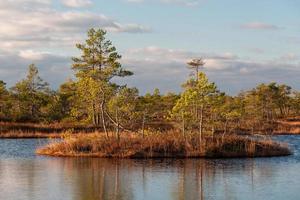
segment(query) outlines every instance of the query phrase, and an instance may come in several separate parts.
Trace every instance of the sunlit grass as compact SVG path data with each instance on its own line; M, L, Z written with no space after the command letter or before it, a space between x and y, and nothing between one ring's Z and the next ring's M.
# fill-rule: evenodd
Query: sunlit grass
M59 138L61 137L61 133L57 133L53 132L51 133L35 132L30 132L18 130L14 131L12 131L1 133L0 134L0 138L5 139L7 138L12 139L18 139L35 138Z
M291 155L291 152L286 144L279 143L269 139L256 139L244 136L228 135L224 137L220 136L205 136L200 140L197 134L191 134L185 137L180 133L171 131L164 133L150 133L143 137L137 134L123 133L119 141L111 132L111 137L106 138L103 133L98 133L71 135L67 136L60 142L52 143L37 150L38 154L53 156L80 156L103 157L126 158L160 158L164 157L173 158L194 158L207 157L212 158L221 157L250 157L273 156Z

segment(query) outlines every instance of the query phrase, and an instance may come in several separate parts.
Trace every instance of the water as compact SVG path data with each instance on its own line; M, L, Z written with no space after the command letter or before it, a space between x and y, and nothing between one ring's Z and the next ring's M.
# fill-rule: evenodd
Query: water
M36 156L34 150L49 141L44 139L6 140L0 140L0 200L103 200L107 199L118 200L131 200L138 199L155 200L212 199L226 199L230 200L239 199L259 200L272 199L277 200L281 199L298 200L300 196L300 136L280 136L275 139L288 142L296 154L286 157L282 157L247 159L214 159L206 160L202 159L178 160L120 160L81 158L55 158Z

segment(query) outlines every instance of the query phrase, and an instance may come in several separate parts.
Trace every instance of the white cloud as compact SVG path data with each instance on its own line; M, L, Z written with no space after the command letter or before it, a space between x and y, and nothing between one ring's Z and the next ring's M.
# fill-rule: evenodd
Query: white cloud
M255 47L253 48L249 48L248 51L249 51L256 54L264 54L265 52L265 50L260 48Z
M260 30L276 30L281 29L277 26L272 24L269 24L261 22L249 22L251 23L242 24L240 27L244 29Z
M127 2L134 3L140 3L145 1L143 0L127 0Z
M35 63L39 69L42 78L49 82L53 88L56 88L63 82L68 78L71 78L73 73L71 72L70 65L70 58L68 57L53 54L44 52L40 52L28 50L29 51L23 51L18 53L16 52L3 52L0 56L0 61L1 65L0 70L0 80L4 80L8 84L8 88L14 85L18 81L26 77L27 68L29 64Z
M128 50L123 54L122 64L132 70L136 75L127 81L130 85L139 87L142 93L151 91L155 88L161 88L163 92L171 91L180 92L180 86L187 78L191 72L187 67L186 63L189 59L203 57L206 63L203 69L208 75L211 81L215 81L221 90L231 94L235 94L242 90L251 88L262 82L270 82L274 81L288 84L295 88L299 89L300 81L298 77L300 74L300 62L295 62L291 63L275 58L273 60L259 61L253 61L249 58L243 59L236 55L230 52L220 53L193 52L177 49L169 49L152 46L148 47Z
M198 0L160 0L165 3L168 3L173 4L171 3L179 4L187 6L195 6L200 5L198 4L202 1Z
M121 61L123 66L133 71L135 75L125 80L128 85L138 87L142 93L151 91L155 88L160 88L162 92L172 91L177 92L181 90L180 86L187 78L191 72L187 67L186 63L189 59L203 57L206 63L203 70L206 72L210 80L216 82L220 89L231 94L235 94L244 89L255 87L257 83L275 81L288 84L295 88L299 89L300 81L298 77L300 76L300 62L287 62L279 58L260 62L249 59L243 59L236 55L228 52L222 53L193 52L177 49L172 49L162 48L155 46L145 47L146 48L130 49L122 53L123 57ZM67 56L63 56L43 51L38 51L29 49L17 52L0 52L0 80L3 80L11 86L26 75L27 66L32 63L36 63L40 70L42 77L51 84L52 87L56 88L64 81L68 78L72 77L73 73L70 68L71 64L71 59ZM294 58L297 56L291 55L286 56Z
M241 67L243 68L240 68L240 72L241 74L245 74L249 73L249 69L245 67Z
M13 9L17 9L25 11L41 8L43 8L52 4L52 0L1 0L0 2L0 6L1 12L5 12L10 11Z
M68 77L73 76L70 69L71 61L70 57L74 48L74 43L82 41L86 36L86 31L92 27L105 29L109 31L119 33L123 32L130 33L140 33L149 32L150 28L138 24L130 23L121 23L103 14L79 10L55 9L54 0L0 0L0 7L0 23L0 80L4 80L10 86L25 76L28 64L35 63L40 69L41 74L55 88ZM83 6L83 1L74 1L72 5L68 2L70 6Z
M38 60L42 60L46 54L47 53L38 52L31 50L24 50L20 51L19 55L20 57L25 59L34 61Z
M98 27L113 32L142 33L151 31L150 28L138 24L130 23L121 23L105 15L86 11L65 11L57 10L53 8L50 0L17 0L18 4L14 3L10 0L1 0L0 5L0 18L6 20L0 20L0 48L4 49L8 48L13 49L23 49L37 47L60 47L64 45L74 45L73 43L80 38L83 38L87 30L92 27Z
M85 36L86 30L91 27L103 28L113 32L142 33L151 31L151 28L132 23L122 23L105 15L97 13L77 10L55 10L52 4L52 0L0 0L0 7L0 31L0 78L12 85L26 75L27 66L33 62L40 68L41 75L55 87L73 74L70 69L71 60L67 55L76 41L81 41ZM169 49L156 46L150 46L145 48L131 49L123 53L122 63L137 74L128 80L130 85L139 87L142 92L149 91L156 87L160 88L164 91L179 91L181 83L185 81L190 72L186 66L186 62L192 58L203 57L206 62L204 69L211 80L216 81L220 88L231 93L235 93L242 89L246 89L255 86L258 82L278 81L299 87L300 66L299 55L294 53L289 53L273 60L259 62L241 58L230 52L217 53L211 52L195 52L178 49ZM278 26L262 23L245 24L243 28L266 30L276 30ZM160 0L164 3L172 3L188 6L197 5L192 3L201 1ZM300 41L298 37L294 37L290 40ZM58 55L57 51L62 52L62 55Z
M92 5L92 1L90 0L62 0L63 5L64 5L68 7L78 8L90 6Z
M221 69L224 65L221 66L219 62L216 62L220 60L224 61L229 60L234 60L238 58L238 56L232 53L227 52L218 54L212 53L201 53L188 51L177 49L170 49L162 48L155 46L151 46L147 47L138 49L132 49L128 50L125 54L127 58L143 58L148 61L153 60L157 62L173 62L186 63L189 59L193 58L197 57L196 58L200 57L205 58L206 65L204 66L207 68Z
M300 56L294 53L288 53L286 54L282 56L281 56L280 60L281 59L285 61L299 61L300 57Z
M186 6L191 7L197 6L205 0L127 0L127 2L134 3L151 2L151 1L154 2L158 2L168 4L173 4Z

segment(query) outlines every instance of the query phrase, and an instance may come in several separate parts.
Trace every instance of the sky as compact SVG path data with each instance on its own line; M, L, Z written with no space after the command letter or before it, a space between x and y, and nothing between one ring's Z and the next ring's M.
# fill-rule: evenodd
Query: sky
M86 38L86 33L89 28L101 28L108 31L107 37L111 40L122 56L121 62L124 67L134 72L134 76L122 80L130 86L138 88L141 93L150 92L155 88L159 88L163 92L181 92L181 85L191 74L186 64L190 59L203 57L206 64L202 70L207 74L210 80L216 83L221 91L234 95L243 90L251 89L260 83L276 82L288 84L295 89L300 90L300 0L253 0L249 1L233 0L109 0L0 0L0 79L6 82L9 88L25 77L28 65L34 62L38 67L42 78L48 82L55 90L63 82L73 77L71 57L81 55L75 47L75 43L82 43Z

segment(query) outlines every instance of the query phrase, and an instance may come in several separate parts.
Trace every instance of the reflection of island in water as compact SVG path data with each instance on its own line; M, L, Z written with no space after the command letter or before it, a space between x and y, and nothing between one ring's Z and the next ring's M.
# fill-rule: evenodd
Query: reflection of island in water
M277 183L285 180L280 170L284 166L270 160L259 159L255 160L251 159L247 160L238 159L230 160L127 160L93 159L91 158L62 158L60 159L52 159L24 161L0 161L0 199L22 199L28 200L42 199L87 200L110 199L114 200L133 199L238 199L250 199L267 197L269 191L273 190ZM297 169L298 165L291 165ZM279 193L280 196L280 191L274 191Z

